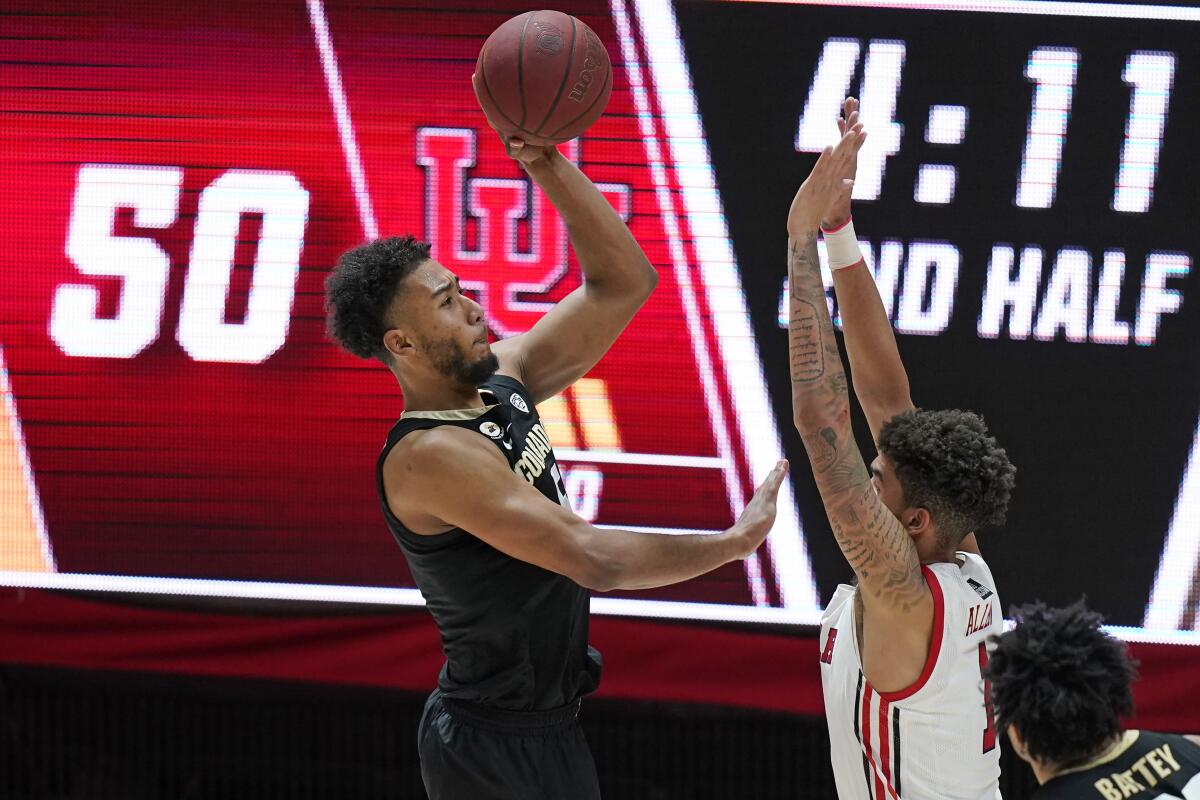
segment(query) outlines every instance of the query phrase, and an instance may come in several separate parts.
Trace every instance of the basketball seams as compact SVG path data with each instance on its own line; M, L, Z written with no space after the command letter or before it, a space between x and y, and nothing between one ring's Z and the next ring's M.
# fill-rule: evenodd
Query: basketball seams
M478 61L479 65L479 74L488 97L494 109L498 113L509 123L519 131L525 130L509 117L498 102L494 96L487 81L486 66L486 47Z
M519 123L517 123L517 127L523 130L527 114L526 105L524 94L523 71L523 49L528 28L533 17L536 12L531 11L526 13L524 22L520 36L518 40L517 65L518 89L518 96L520 100L521 110L521 118Z
M559 127L545 138L550 139L555 139L558 133L576 123L577 121L591 113L592 110L600 99L605 96L611 82L612 72L611 66L606 72L604 84L594 98L590 105L582 112L570 120Z
M571 42L570 51L565 61L564 72L559 89L544 118L538 128L531 133L537 137L553 115L556 108L567 85L568 80L573 72L576 43L578 39L577 32L577 21L573 16L563 14L571 21ZM523 88L522 90L522 102L524 105ZM522 35L522 45L524 39Z
M613 86L612 66L605 47L587 24L568 14L555 11L543 12L531 11L511 18L490 35L479 53L475 88L479 102L492 125L504 138L518 137L533 145L546 146L577 138L603 113ZM606 69L604 80L598 84L594 79L596 67ZM594 94L584 109L578 110L588 91ZM558 86L554 86L554 68L561 70ZM524 62L527 50L531 59L527 77ZM568 45L564 23L569 23L571 35ZM568 94L573 103L562 103L563 94ZM585 43L585 52L580 54L579 41ZM515 72L510 61L515 55L517 63ZM525 42L532 31L536 41ZM537 125L532 124L540 113L541 118ZM562 66L555 64L562 57Z

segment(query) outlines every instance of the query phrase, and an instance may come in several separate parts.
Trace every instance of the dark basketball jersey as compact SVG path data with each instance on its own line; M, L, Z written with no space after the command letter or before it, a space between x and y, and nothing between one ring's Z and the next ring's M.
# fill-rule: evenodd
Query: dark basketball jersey
M1116 746L1099 758L1081 766L1059 774L1040 787L1034 795L1035 800L1154 800L1172 798L1200 800L1200 746L1182 736L1144 731L1126 731Z
M511 377L496 375L479 386L485 407L459 410L404 412L390 433L376 468L377 486L387 524L405 554L415 580L437 624L447 659L437 682L445 696L518 711L539 711L563 706L597 688L601 669L599 653L588 646L589 593L571 579L506 555L462 528L434 535L418 535L407 529L388 507L383 487L382 469L385 458L398 441L411 432L446 425L458 427L483 437L498 449L515 473L553 502L567 504L562 479L545 430L525 386ZM444 486L446 493L464 494L473 490L470 485Z

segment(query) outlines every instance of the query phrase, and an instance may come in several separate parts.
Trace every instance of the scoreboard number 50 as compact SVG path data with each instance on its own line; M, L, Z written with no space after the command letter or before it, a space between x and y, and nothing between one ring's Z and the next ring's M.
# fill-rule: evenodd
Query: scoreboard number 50
M229 170L205 188L200 197L176 334L179 344L196 361L260 363L282 347L288 333L310 196L294 175L286 172ZM111 319L98 316L99 292L93 285L65 283L56 291L50 324L50 335L64 353L74 356L132 358L159 338L170 265L168 254L151 238L113 236L114 217L119 208L132 208L134 225L141 228L168 228L178 217L183 170L176 166L89 165L80 168L65 251L82 275L122 278L122 285L116 313ZM238 324L224 321L241 216L249 212L262 214L262 224L244 320Z

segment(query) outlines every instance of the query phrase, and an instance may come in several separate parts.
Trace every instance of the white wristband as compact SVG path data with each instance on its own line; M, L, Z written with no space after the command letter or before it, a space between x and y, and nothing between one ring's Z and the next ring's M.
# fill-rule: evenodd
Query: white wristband
M854 228L852 218L834 230L821 229L822 235L826 244L827 255L831 269L835 270L851 267L863 260Z

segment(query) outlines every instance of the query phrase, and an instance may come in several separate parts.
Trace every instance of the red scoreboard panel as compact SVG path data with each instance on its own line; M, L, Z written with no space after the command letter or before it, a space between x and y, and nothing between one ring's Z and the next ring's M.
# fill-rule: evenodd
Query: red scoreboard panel
M7 124L0 166L0 238L7 262L0 278L1 413L0 422L0 584L65 588L415 604L422 600L382 520L373 482L373 461L403 402L388 371L343 353L324 336L322 282L340 252L376 235L416 233L483 304L497 337L525 331L581 278L559 217L508 158L475 103L469 79L481 42L500 22L525 7L485 2L467 5L275 1L249 7L236 1L170 6L147 2L52 5L36 15L10 17L0 96ZM586 21L611 49L615 86L607 114L585 137L562 148L606 193L660 272L659 290L590 376L541 406L576 510L596 523L648 531L713 533L728 526L782 450L683 59L669 6L569 2L558 7ZM596 611L712 619L816 622L819 602L790 484L781 492L777 527L755 557L681 586L596 598Z

